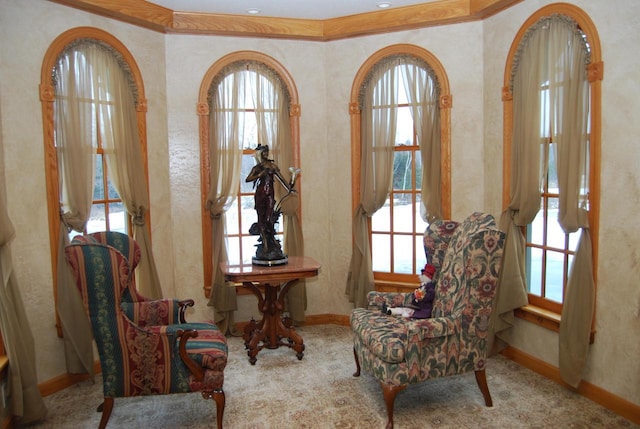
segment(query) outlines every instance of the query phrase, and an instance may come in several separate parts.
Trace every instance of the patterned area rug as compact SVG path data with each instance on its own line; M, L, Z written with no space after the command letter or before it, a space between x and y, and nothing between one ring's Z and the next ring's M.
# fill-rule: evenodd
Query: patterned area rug
M223 425L229 429L334 428L384 428L387 420L381 389L373 377L364 372L359 378L351 376L355 370L350 329L344 326L323 325L297 328L306 346L304 357L300 362L292 349L263 350L258 354L255 366L250 365L241 338L229 338L229 361L225 373L226 405ZM443 428L633 428L640 427L587 399L562 387L503 357L499 356L490 359L486 376L495 406L486 408L472 373L410 386L398 395L395 406L394 419L396 429ZM215 428L215 404L195 393L189 394L117 399L107 428L190 428L194 429ZM46 421L32 426L40 428L97 428L100 417L95 408L102 402L102 389L100 377L96 377L96 383L84 382L45 398L49 411Z

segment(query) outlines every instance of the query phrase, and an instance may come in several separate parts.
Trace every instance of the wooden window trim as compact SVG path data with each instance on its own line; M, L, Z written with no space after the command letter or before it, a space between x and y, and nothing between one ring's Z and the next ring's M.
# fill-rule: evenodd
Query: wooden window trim
M145 172L148 187L147 141L146 122L147 102L141 73L131 53L121 41L105 31L91 27L78 27L66 31L58 36L51 44L45 53L41 69L41 74L39 88L42 115L48 216L53 292L54 302L57 310L57 274L58 246L60 234L59 180L58 173L58 163L54 137L54 114L55 88L52 81L52 71L60 54L69 44L78 39L90 38L106 43L120 54L128 66L132 77L137 89L138 97L136 109L139 139L141 146ZM56 327L58 336L62 338L62 330L56 309ZM146 223L150 232L150 211L146 212Z
M209 172L210 168L209 159L209 112L208 93L214 78L227 66L238 61L254 61L265 64L276 72L282 80L290 95L290 122L293 165L300 165L300 141L299 124L301 113L297 88L291 75L283 65L273 58L265 54L254 51L238 51L226 55L214 63L206 72L200 86L196 111L199 118L199 135L201 187L202 233L203 266L204 280L203 290L205 295L208 299L211 295L213 270L212 261L213 256L211 242L212 220L206 207L207 196L210 188ZM299 205L302 200L302 176L298 179L299 187ZM237 294L243 294L242 288L236 288Z
M397 44L380 49L372 55L362 64L355 77L351 90L349 108L351 132L352 203L352 213L355 213L360 201L361 143L361 113L358 100L361 88L368 74L374 65L386 57L401 54L408 54L421 59L431 67L437 77L440 87L441 161L442 183L441 201L444 219L451 218L451 115L452 99L448 77L442 64L432 53L421 47L409 44ZM411 285L410 288L415 288L414 282L418 281L417 275L406 275L398 274L387 276L381 273L376 273L374 280L376 288L399 287L403 289L408 288L402 285Z
M589 220L592 243L593 261L593 276L597 286L600 197L601 121L602 100L601 87L604 66L598 32L590 17L581 9L573 5L565 3L557 3L543 7L530 16L521 27L511 45L505 66L502 94L503 110L503 209L507 209L509 203L511 168L510 162L512 151L513 96L509 84L516 53L522 39L530 27L542 18L555 14L559 14L571 17L585 34L590 46L591 62L588 68L591 101L590 108L591 131L590 140L591 149L590 156L590 201ZM550 301L544 302L538 297L532 298L530 294L529 304L515 311L516 316L551 330L558 331L561 318L561 304L558 308ZM594 336L595 311L592 326L592 341Z

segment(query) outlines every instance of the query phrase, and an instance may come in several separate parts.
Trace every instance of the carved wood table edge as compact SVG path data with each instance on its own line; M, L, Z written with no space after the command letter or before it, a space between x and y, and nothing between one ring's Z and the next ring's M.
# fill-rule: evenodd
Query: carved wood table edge
M243 338L250 362L253 366L257 360L257 354L264 348L275 349L281 346L286 346L295 350L298 361L303 358L305 348L302 337L294 330L290 317L283 318L284 300L289 291L300 279L314 277L318 275L320 264L311 257L301 256L289 256L288 264L273 266L261 266L250 264L234 265L226 263L220 264L225 280L249 289L258 299L258 308L263 318L257 323L253 317L244 329ZM261 290L259 286L263 286L264 294Z

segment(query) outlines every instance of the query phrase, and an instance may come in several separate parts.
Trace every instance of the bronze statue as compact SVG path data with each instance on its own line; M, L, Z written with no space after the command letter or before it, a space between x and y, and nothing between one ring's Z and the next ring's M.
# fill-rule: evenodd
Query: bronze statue
M296 192L294 189L296 177L301 170L294 168L289 168L292 174L289 183L285 180L274 160L269 159L269 146L258 144L255 150L255 155L257 163L246 178L245 182L253 182L255 190L254 201L258 220L249 229L250 234L259 236L256 253L252 260L255 265L280 265L288 263L288 257L283 252L279 241L275 237L275 225L278 221L281 213L280 204L276 205L275 196L275 179L287 190L287 195L281 199L281 202L291 194Z

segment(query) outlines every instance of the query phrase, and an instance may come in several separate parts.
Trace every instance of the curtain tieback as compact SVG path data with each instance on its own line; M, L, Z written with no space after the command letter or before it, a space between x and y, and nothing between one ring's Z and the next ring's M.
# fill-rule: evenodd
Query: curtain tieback
M145 215L145 210L142 206L138 208L138 210L133 215L132 219L132 223L137 226L144 226L145 224L145 218L144 213Z

